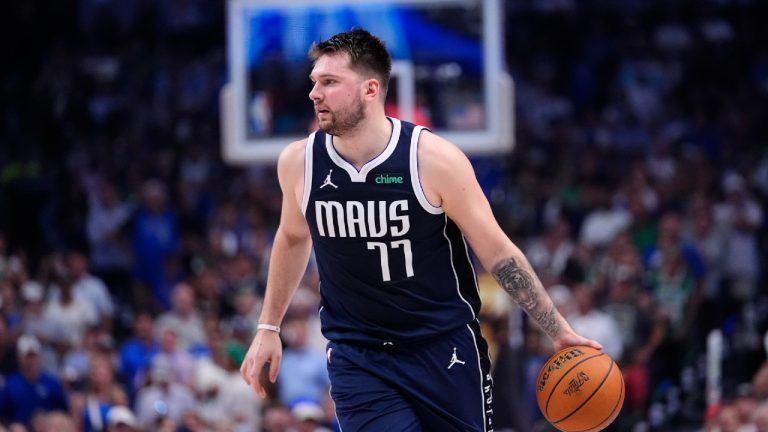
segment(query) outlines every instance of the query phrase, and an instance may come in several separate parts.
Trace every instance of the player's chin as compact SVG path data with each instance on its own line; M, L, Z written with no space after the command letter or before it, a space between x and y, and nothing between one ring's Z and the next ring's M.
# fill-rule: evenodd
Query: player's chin
M327 134L331 135L338 136L338 132L337 128L334 127L334 123L330 122L319 122L318 124L318 128Z
M333 118L331 113L327 111L323 111L325 112L317 112L315 113L315 117L317 120L319 124L325 124L327 125L332 124L332 118Z

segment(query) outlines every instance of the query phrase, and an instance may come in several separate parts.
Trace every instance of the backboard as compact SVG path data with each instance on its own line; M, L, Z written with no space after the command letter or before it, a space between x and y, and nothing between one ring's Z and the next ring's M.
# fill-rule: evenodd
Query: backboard
M393 58L392 80L387 101L387 114L430 127L437 133L460 146L468 154L509 152L514 145L514 86L503 66L501 8L498 0L390 0L386 1L298 0L229 0L227 14L229 82L221 93L223 157L227 162L237 164L274 161L287 143L307 136L315 127L312 105L307 96L312 86L308 78L312 66L306 55L311 44L355 27L362 27L384 40Z

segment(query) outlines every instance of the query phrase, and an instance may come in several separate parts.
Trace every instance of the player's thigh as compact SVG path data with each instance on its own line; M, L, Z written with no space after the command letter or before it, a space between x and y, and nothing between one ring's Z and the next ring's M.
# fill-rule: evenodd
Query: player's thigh
M408 361L419 374L411 377L409 394L415 410L421 421L424 431L477 431L492 430L492 384L487 345L480 335L478 326L471 324L421 349Z
M410 403L391 385L370 372L356 365L356 361L365 361L353 347L328 344L332 349L329 355L328 371L331 382L331 395L335 404L338 421L343 431L359 431L384 432L395 431L414 432L421 431L420 422Z

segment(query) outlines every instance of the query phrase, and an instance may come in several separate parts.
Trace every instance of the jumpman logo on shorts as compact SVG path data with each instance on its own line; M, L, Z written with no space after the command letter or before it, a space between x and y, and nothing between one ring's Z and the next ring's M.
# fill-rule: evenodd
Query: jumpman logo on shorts
M327 186L331 186L336 189L339 187L333 183L331 179L332 170L331 168L323 183L320 187L320 189L321 189Z
M459 360L456 353L456 347L454 347L452 356L450 360L450 362L447 368L449 369L456 364L460 364L464 365L466 361Z

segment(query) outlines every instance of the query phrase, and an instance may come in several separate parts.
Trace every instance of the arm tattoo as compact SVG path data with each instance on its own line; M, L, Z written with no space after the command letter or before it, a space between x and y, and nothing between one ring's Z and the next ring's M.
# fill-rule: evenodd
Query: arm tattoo
M546 334L553 338L561 329L557 319L557 312L553 303L545 301L543 288L532 272L518 264L512 257L500 262L493 268L492 273L494 277L503 289L508 292L511 296L539 325Z

